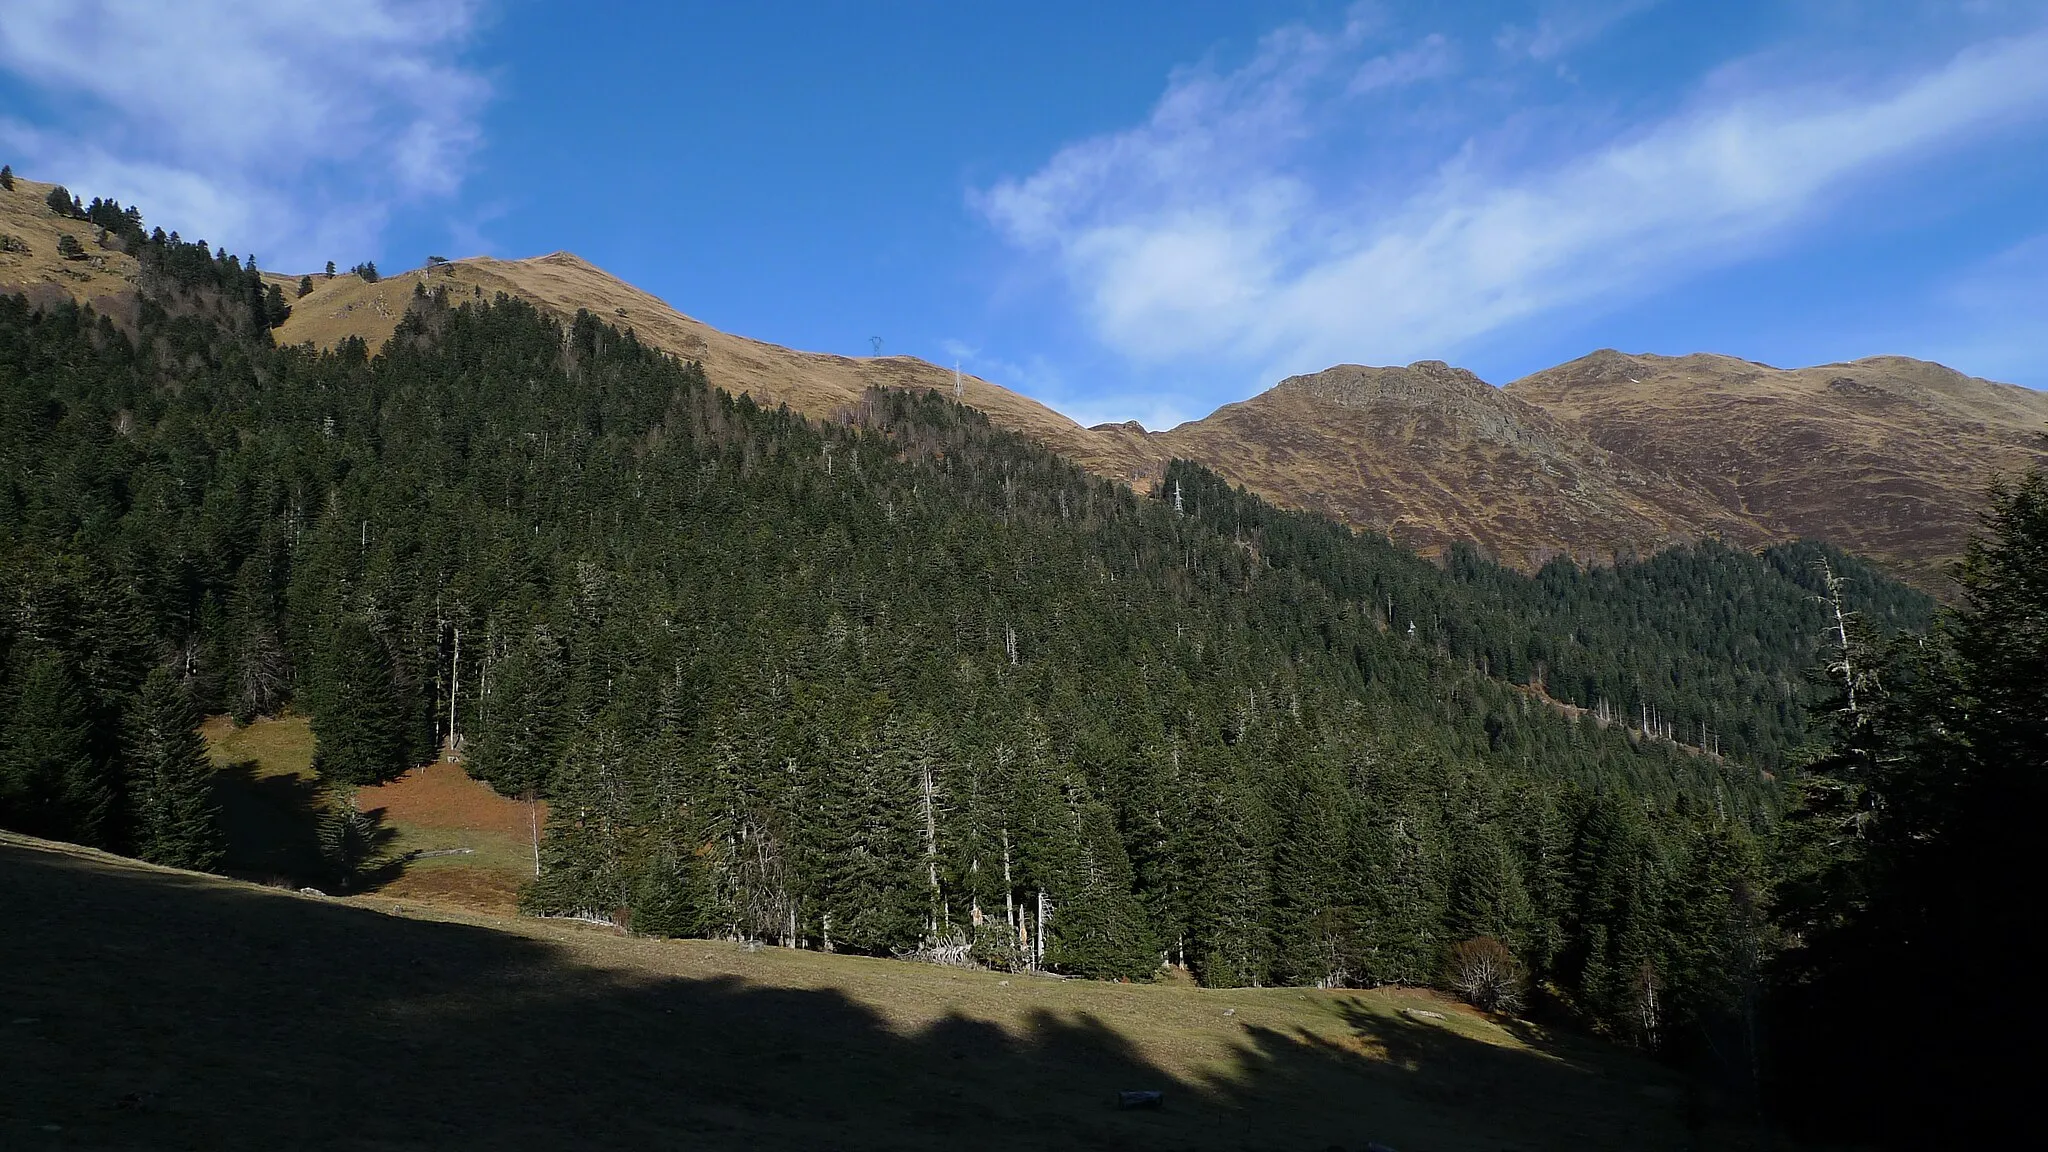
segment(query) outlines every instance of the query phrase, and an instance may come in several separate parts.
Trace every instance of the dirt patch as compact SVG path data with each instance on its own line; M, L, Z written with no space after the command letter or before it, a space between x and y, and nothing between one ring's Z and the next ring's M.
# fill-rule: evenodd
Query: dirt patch
M439 761L413 770L389 784L359 789L355 798L362 811L383 810L387 820L426 829L474 831L524 840L531 836L535 820L544 827L547 817L546 802L535 802L530 812L527 803L499 796L486 785L469 777L458 763Z
M436 866L438 861L415 862L394 880L377 889L376 895L383 898L414 901L439 907L452 907L496 916L511 916L517 913L518 896L524 877L506 870L452 865Z

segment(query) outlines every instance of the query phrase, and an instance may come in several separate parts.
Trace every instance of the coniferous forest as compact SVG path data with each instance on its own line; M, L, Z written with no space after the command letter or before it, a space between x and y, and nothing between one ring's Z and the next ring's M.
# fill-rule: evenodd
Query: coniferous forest
M1197 467L1176 463L1150 492L1111 485L937 395L877 392L825 423L763 407L586 314L565 325L522 302L420 293L388 347L275 348L282 298L241 260L143 228L136 212L96 201L90 212L144 261L144 293L132 317L0 298L0 574L1 824L193 867L218 859L195 724L200 713L310 715L321 775L341 786L387 780L451 747L499 793L551 803L530 911L603 916L645 933L736 937L804 947L1142 980L1171 963L1210 985L1440 984L1671 1054L1804 1115L1890 1123L1902 1107L1861 1018L1900 973L1973 985L2019 954L2021 930L1987 877L2019 876L2048 740L2048 487L2037 474L1998 496L1951 610L1818 542L1746 552L1708 540L1589 571L1563 559L1525 576L1460 548L1439 564L1311 515L1280 511ZM1885 1017L1891 1040L1944 1036L1945 1076L1966 1075L1970 1034L1941 996Z

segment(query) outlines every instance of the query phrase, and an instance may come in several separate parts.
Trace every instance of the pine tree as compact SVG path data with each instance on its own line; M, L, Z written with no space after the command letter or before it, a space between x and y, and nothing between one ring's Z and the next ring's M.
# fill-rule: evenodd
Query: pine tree
M1355 914L1347 895L1344 868L1348 842L1347 799L1340 778L1324 764L1312 760L1284 765L1276 780L1276 815L1279 822L1272 873L1273 901L1274 976L1283 983L1341 986L1353 976L1352 936Z
M62 660L45 655L31 663L22 677L0 752L0 818L10 827L37 836L98 844L114 797L92 755L88 710Z
M307 296L313 291L313 281L311 275L303 275L298 285L296 295L300 298ZM332 275L332 267L330 263L328 275L330 279Z
M73 208L74 198L68 189L60 185L52 188L46 197L46 204L55 215L68 217L76 215Z
M330 260L326 262L324 270L324 277L331 280L336 276L337 272L335 261Z
M264 294L263 318L267 328L275 328L283 323L290 315L291 307L286 301L279 286L271 283Z
M1081 856L1074 864L1072 881L1060 894L1046 949L1047 964L1061 971L1094 978L1146 978L1159 967L1159 954L1142 906L1133 892L1134 874L1107 806L1079 795L1071 800Z
M224 849L210 793L211 769L187 690L167 668L159 667L151 671L132 714L127 755L128 797L136 855L153 863L200 870L212 868Z
M269 559L264 548L241 564L227 608L227 627L231 640L232 685L227 685L227 705L236 724L247 724L259 715L273 714L285 703L292 675L268 576Z
M13 191L15 187L14 175L10 165L0 165L0 190Z
M325 778L344 784L373 784L394 778L404 771L402 714L393 689L390 658L382 642L363 620L351 614L336 623L328 636L316 672L312 726L317 742L316 767Z

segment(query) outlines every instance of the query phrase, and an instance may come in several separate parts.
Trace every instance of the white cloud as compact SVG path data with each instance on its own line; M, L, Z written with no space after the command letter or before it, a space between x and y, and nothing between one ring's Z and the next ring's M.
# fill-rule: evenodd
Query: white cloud
M1353 74L1347 88L1349 94L1356 95L1448 76L1455 67L1454 55L1447 39L1441 34L1430 34L1412 48L1370 58Z
M1495 46L1511 55L1522 55L1538 61L1552 61L1597 38L1609 28L1627 18L1654 6L1657 0L1625 0L1619 3L1588 3L1584 0L1554 1L1543 5L1533 26L1506 25L1495 37Z
M454 193L480 140L477 118L490 92L485 80L458 60L478 21L474 0L269 0L265 4L137 2L133 0L10 0L0 28L0 66L43 93L55 119L47 123L0 116L0 140L24 175L66 183L83 195L107 195L140 205L149 221L257 254L269 265L295 268L370 255L393 204Z
M1391 362L1449 354L1473 338L1568 305L1605 302L1756 251L1791 224L1812 219L1849 182L2013 124L2031 124L2048 111L2048 31L1982 43L1945 61L1870 83L1763 80L1734 69L1663 120L1533 163L1506 160L1546 155L1525 118L1494 134L1434 140L1440 163L1420 169L1376 145L1402 129L1398 94L1370 84L1363 99L1353 89L1370 41L1354 24L1332 37L1295 29L1269 37L1251 63L1233 73L1179 72L1144 125L1066 147L1034 175L995 184L973 202L1017 246L1055 261L1102 341L1142 365L1221 357L1271 378L1344 360ZM1385 63L1370 74L1424 79L1446 72ZM1426 38L1386 61L1451 47Z

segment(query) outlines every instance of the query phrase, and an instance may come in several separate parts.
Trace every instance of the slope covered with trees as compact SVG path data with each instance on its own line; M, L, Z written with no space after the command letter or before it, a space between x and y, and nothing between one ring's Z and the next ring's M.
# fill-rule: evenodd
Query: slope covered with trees
M2035 469L1994 491L1982 528L1956 572L1962 596L1927 637L1883 637L1856 628L1835 668L1840 689L1830 711L1831 739L1799 783L1797 803L1777 831L1775 914L1783 945L1772 965L1773 1087L1786 1114L1811 1118L1819 1130L1885 1141L1988 1146L2020 1130L2033 1078L2014 1051L2039 1033L2044 1014L2029 977L2039 949L2036 828L2048 787L2048 473Z
M494 788L553 802L533 910L605 915L647 932L746 936L823 949L952 955L1094 976L1144 976L1171 960L1210 984L1440 982L1453 944L1482 937L1505 947L1503 994L1532 991L1647 1045L1693 1045L1753 999L1760 949L1761 834L1781 801L1772 777L1803 740L1832 597L1879 630L1925 626L1928 602L1819 544L1752 555L1709 542L1590 572L1561 561L1525 577L1457 550L1439 567L1380 538L1272 507L1185 463L1144 494L1109 484L933 393L876 392L822 424L717 391L700 371L586 315L565 326L519 301L421 293L388 347L274 348L277 295L242 261L142 229L130 210L104 209L146 269L132 316L0 299L0 558L9 608L0 628L0 817L8 826L203 865L217 850L178 727L191 706L249 717L291 706L312 716L322 773L341 785L388 779L452 742Z

